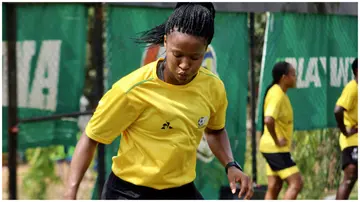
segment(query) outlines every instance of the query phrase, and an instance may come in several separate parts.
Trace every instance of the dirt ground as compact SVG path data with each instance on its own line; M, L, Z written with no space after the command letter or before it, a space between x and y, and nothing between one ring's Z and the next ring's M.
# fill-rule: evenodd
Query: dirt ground
M53 200L60 199L61 201L65 187L65 180L68 174L69 169L69 165L65 163L60 163L56 165L56 171L57 175L61 178L61 182L57 183L52 183L48 186L47 195L46 199ZM91 198L93 188L96 178L96 171L88 170L84 177L83 181L81 182L77 197L77 199L84 200L90 200ZM26 172L29 168L29 166L25 164L18 166L18 179L17 177L18 185L18 199L22 200L26 200L30 199L22 190L22 178ZM7 166L2 166L2 199L4 200L8 199L8 179L9 175Z

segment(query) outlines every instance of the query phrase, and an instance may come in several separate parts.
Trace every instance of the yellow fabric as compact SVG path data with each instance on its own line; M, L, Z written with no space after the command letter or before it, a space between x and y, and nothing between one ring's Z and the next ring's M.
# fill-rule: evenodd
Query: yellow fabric
M225 88L223 82L214 74L202 67L194 79L186 85L171 85L159 79L156 74L156 67L159 60L140 68L119 80L112 87L102 98L93 116L87 126L86 133L90 138L105 144L111 143L117 136L122 135L117 156L113 157L112 171L120 178L134 184L159 189L177 187L192 182L196 176L195 170L196 164L196 151L206 127L215 130L224 129L227 103Z
M269 153L290 152L291 144L293 129L293 112L292 107L290 101L288 97L282 90L278 84L274 84L269 90L265 98L264 109L264 113L265 117L269 116L275 119L275 131L278 138L283 137L287 140L287 145L280 147L276 145L274 140L268 130L266 124L264 127L264 133L261 138L259 148L260 152Z
M294 174L299 172L299 170L297 166L296 165L288 168L286 168L282 170L277 171L273 171L269 165L269 164L266 163L266 168L267 176L278 176L283 180Z
M337 101L336 105L343 107L346 111L344 113L344 123L347 128L358 127L358 86L357 81L353 80L347 84L343 90L341 95ZM341 133L340 136L339 141L341 149L342 150L346 149L345 148L358 145L358 135L357 133L349 137L348 138Z

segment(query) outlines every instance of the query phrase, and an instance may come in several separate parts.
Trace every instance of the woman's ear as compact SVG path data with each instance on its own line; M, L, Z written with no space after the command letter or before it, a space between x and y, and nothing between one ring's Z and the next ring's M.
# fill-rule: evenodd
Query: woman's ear
M285 79L286 75L284 74L283 74L280 80L281 80Z
M166 43L167 43L166 39L166 35L164 35L164 47L166 50Z

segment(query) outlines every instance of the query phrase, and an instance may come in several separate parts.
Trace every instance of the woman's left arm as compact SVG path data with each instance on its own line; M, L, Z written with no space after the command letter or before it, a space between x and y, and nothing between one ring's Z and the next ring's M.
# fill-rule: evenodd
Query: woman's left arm
M213 153L218 159L224 167L230 163L234 161L233 155L231 149L230 144L227 133L225 128L218 130L213 130L206 127L205 132L208 144L210 148ZM230 187L233 194L236 192L236 182L239 182L241 186L239 194L239 198L245 194L244 199L250 199L253 194L253 190L252 183L249 177L239 169L234 166L230 166L227 171L227 176L230 183Z
M226 117L226 113L228 104L225 87L221 80L214 85L218 85L213 89L217 89L211 94L213 97L214 110L211 113L209 121L205 130L205 132L208 144L213 154L218 158L222 165L226 168L227 176L229 180L231 190L233 194L236 192L236 182L239 182L241 186L239 194L239 198L245 193L245 199L250 199L253 193L252 183L249 177L243 173L238 164L234 160L227 132L225 128Z

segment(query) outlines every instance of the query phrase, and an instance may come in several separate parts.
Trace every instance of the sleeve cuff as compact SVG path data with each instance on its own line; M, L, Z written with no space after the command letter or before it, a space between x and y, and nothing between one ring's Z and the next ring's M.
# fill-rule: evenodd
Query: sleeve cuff
M209 125L206 127L212 130L220 130L224 128L225 128L225 124L221 124L223 125L211 126L213 125Z
M345 109L345 110L349 110L349 107L345 105L345 104L341 102L337 102L336 105L341 107Z
M86 127L86 135L91 139L97 142L104 144L111 144L111 141L105 139L98 136L94 135L89 127Z

